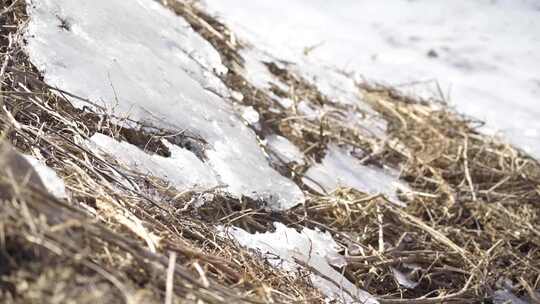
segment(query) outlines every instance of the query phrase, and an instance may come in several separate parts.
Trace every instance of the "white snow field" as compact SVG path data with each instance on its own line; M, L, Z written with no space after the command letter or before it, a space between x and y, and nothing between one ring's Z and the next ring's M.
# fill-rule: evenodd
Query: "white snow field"
M233 227L227 228L219 227L226 235L236 240L240 245L257 251L271 264L293 274L304 264L316 270L317 274L311 273L309 277L312 283L316 287L330 300L336 300L340 303L356 303L375 304L379 302L368 293L358 288L331 266L342 267L347 264L345 258L339 253L340 247L328 232L324 233L313 229L304 228L299 232L280 223L274 222L275 232L271 232L251 234L239 228Z
M203 138L208 144L205 164L194 162L191 167L188 160L176 170L154 168L154 172L168 172L169 179L188 185L200 183L199 177L208 175L209 167L218 183L227 185L226 191L236 196L244 195L269 202L269 207L279 209L288 208L304 201L304 195L295 184L272 169L257 143L255 134L247 127L233 110L228 98L228 90L216 75L226 71L216 50L202 38L182 19L153 0L103 0L83 1L61 0L27 0L30 18L26 36L28 42L26 50L31 60L43 74L48 84L87 99L110 110L118 117L128 116L134 120L169 130L173 133L187 131ZM77 106L89 105L72 97L72 102ZM119 156L128 151L113 149L113 153ZM182 155L186 161L188 151L178 151L177 156ZM137 161L120 157L132 164ZM152 161L154 166L161 162Z
M259 46L264 43L268 52L282 59L300 63L310 62L317 66L330 66L356 73L357 77L397 86L407 92L427 96L440 95L436 87L437 81L445 98L461 112L488 123L482 131L500 135L540 159L540 56L540 2L535 0L386 0L344 0L340 1L306 0L243 1L241 5L234 1L204 0L204 6L219 17L241 37ZM344 81L343 88L351 85Z

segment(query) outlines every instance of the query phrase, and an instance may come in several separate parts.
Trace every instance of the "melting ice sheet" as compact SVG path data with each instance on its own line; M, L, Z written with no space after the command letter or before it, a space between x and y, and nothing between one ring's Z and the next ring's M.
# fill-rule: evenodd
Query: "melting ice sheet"
M102 0L84 1L62 0L27 0L30 19L26 35L27 43L26 50L31 60L42 73L48 84L85 98L110 110L120 117L128 115L132 119L176 132L187 130L200 136L208 142L206 165L212 169L215 179L228 186L225 190L236 196L244 195L268 201L271 208L288 208L303 201L303 194L295 184L271 169L256 141L254 133L243 124L228 102L228 90L216 75L226 71L217 52L211 45L192 30L186 22L153 0ZM71 99L76 106L88 105L80 101ZM195 174L206 174L206 169ZM123 151L116 151L116 157Z
M43 183L46 189L53 195L58 198L64 199L68 197L66 191L64 181L58 176L54 170L49 167L43 162L32 156L24 155L25 159L31 164Z
M217 186L218 182L215 177L210 167L205 164L200 160L191 152L163 141L171 153L170 157L165 157L155 154L151 155L143 151L137 147L126 142L120 142L108 136L96 132L90 139L90 148L100 154L106 154L113 155L122 164L141 173L151 175L160 178L169 182L179 190L194 188L200 190L205 190Z
M316 164L308 169L303 180L305 184L314 190L320 192L331 192L341 186L354 188L360 191L372 194L382 193L391 201L399 205L403 205L395 193L399 189L407 191L408 187L399 181L399 174L388 169L380 169L362 165L358 160L345 150L331 144L328 148L327 154L320 164Z
M343 74L334 68L312 61L308 58L296 56L292 53L275 51L275 47L267 45L266 41L256 36L247 35L242 37L253 43L240 50L241 56L245 59L243 74L249 82L259 89L264 90L285 108L289 108L294 103L292 100L275 95L270 88L274 85L286 92L292 89L271 73L265 63L275 63L280 69L285 69L301 77L308 83L315 86L319 92L333 102L346 105L354 105L363 113L362 117L351 122L351 124L357 124L363 129L381 139L386 135L386 122L365 102L361 99L360 92L353 78ZM322 114L326 109L321 108L312 110L314 115ZM306 101L300 101L298 107ZM310 113L306 118L312 119Z
M299 232L280 223L277 222L273 224L276 228L275 232L271 232L251 234L239 228L220 228L226 235L233 238L242 246L259 251L268 262L287 271L293 272L301 267L306 265L315 270L310 276L312 284L331 300L336 300L342 303L357 303L374 304L379 302L368 293L358 288L331 266L341 267L345 266L346 262L343 256L338 253L339 246L328 232L324 233L306 228Z
M299 164L303 163L303 159L304 155L298 148L286 138L278 135L273 134L268 136L265 138L267 146L272 152L276 154L278 161L286 163L295 162L299 163Z
M298 64L299 69L308 70L325 65L356 72L366 78L396 86L411 93L432 95L436 88L434 80L439 82L444 94L459 111L487 122L486 133L500 131L510 141L540 158L540 19L540 2L536 0L456 0L452 1L436 0L374 0L356 1L300 0L246 1L236 6L234 1L204 0L206 7L216 13L238 34L259 46L261 41L266 43L271 54L300 63L306 59L314 64ZM311 50L308 56L304 56L305 50ZM343 87L349 86L345 81Z

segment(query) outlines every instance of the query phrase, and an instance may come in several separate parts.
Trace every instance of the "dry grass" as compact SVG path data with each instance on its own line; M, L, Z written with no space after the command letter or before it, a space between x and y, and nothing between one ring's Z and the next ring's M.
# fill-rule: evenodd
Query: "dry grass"
M289 92L273 92L297 100L307 100L315 107L324 107L328 113L315 121L299 118L294 109L269 110L277 104L267 92L258 90L242 77L241 42L221 23L191 5L168 1L170 6L217 48L230 71L223 79L228 86L244 95L243 103L255 107L264 120L259 136L275 133L285 136L303 150L309 163L323 158L328 143L356 147L368 153L362 160L365 164L382 164L402 169L402 177L414 191L414 196L402 197L409 203L406 208L395 207L380 195L370 196L352 189L341 189L323 196L312 193L300 181L306 166L282 164L279 171L296 181L308 197L306 204L285 212L268 212L252 201L230 198L216 190L208 192L208 201L199 209L193 209L188 202L200 198L204 193L177 191L162 181L139 174L92 153L82 143L97 131L131 142L148 151L166 156L168 151L154 139L174 134L171 130L159 130L132 123L133 128L127 129L113 123L112 115L99 107L83 110L74 108L63 95L68 94L46 85L22 51L23 43L20 30L26 21L23 1L0 0L0 11L3 25L0 31L0 124L3 136L20 150L42 158L63 177L71 195L69 201L61 201L38 189L23 186L6 176L1 177L0 186L16 188L15 195L0 205L0 298L7 303L178 303L203 301L209 303L324 302L303 275L291 276L271 267L256 255L219 236L214 227L218 224L239 226L249 231L267 231L276 220L293 227L317 227L331 232L335 239L344 246L348 265L343 271L346 277L379 298L381 303L489 303L493 291L510 285L516 294L527 295L534 301L539 296L533 292L540 289L540 234L539 230L540 164L513 147L478 133L471 122L447 109L439 110L427 103L404 97L391 89L365 84L358 86L364 97L388 124L388 138L381 139L352 124L343 122L344 113L362 110L332 102L307 81L290 71L268 62L269 70L292 88ZM409 277L420 284L415 289L406 289L397 284L392 269L406 270L414 268ZM201 141L189 135L181 135L175 143ZM121 186L120 178L129 180L134 187Z

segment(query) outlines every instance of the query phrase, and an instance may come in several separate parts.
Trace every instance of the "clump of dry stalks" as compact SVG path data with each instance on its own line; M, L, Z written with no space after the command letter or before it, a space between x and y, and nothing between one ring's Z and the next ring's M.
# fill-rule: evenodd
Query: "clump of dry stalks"
M120 127L111 114L94 105L92 110L74 108L65 97L68 93L46 85L23 52L22 30L26 19L24 1L0 0L0 107L0 133L21 151L33 154L47 162L64 180L71 195L68 201L58 200L42 190L6 174L0 177L0 188L14 189L14 195L0 204L0 299L7 303L196 303L324 302L323 298L302 274L290 275L273 268L256 255L219 236L215 228L217 224L238 226L250 231L268 231L276 220L292 227L309 227L329 231L344 248L348 265L341 270L348 279L379 298L381 303L488 303L494 290L511 287L514 293L538 301L536 290L540 289L539 217L540 191L540 164L516 149L476 132L469 121L447 109L435 109L426 103L403 97L389 88L364 84L358 88L370 105L387 121L389 133L386 140L376 139L363 131L341 121L343 112L360 110L334 103L320 93L316 87L288 70L268 62L269 70L292 88L289 92L275 92L296 100L307 100L315 106L331 108L330 114L314 121L293 117L296 113L283 109L278 113L269 110L277 104L269 95L253 87L241 74L240 44L223 24L189 4L168 1L168 5L217 48L230 71L222 80L232 89L244 95L243 103L255 107L264 120L259 136L275 133L285 136L305 151L306 159L320 161L329 142L359 148L367 153L362 162L402 168L402 178L408 182L415 194L402 198L408 202L407 208L396 207L380 195L370 196L352 189L341 189L326 195L311 193L300 181L306 166L285 164L282 173L294 179L308 196L306 204L285 212L268 212L255 202L227 197L216 190L200 209L192 209L189 202L206 193L179 192L157 179L139 174L92 153L81 143L98 131L130 142L148 150L166 156L168 152L154 139L175 133L140 125L129 129ZM395 269L403 272L419 285L410 289L402 288L395 279ZM120 178L129 180L132 187L121 186Z

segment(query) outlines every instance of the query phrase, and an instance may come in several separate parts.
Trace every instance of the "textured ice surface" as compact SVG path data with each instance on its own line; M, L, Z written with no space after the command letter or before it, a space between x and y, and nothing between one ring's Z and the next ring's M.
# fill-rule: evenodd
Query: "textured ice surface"
M275 76L269 71L267 67L264 63L267 62L274 62L275 58L269 55L258 49L254 45L249 45L244 49L240 51L243 59L244 59L244 75L249 82L255 86L260 89L266 89L270 88L270 83L273 83L277 85L281 84ZM285 88L283 85L281 88Z
M132 119L176 132L187 130L205 139L208 143L206 165L212 168L215 177L208 182L216 181L229 186L225 190L236 196L246 195L256 199L266 199L275 208L287 208L303 201L303 194L295 184L271 169L256 141L254 133L244 125L227 100L229 93L215 73L223 73L226 69L221 63L219 55L212 46L192 30L184 20L152 0L103 0L83 1L61 0L27 0L30 21L26 36L28 42L26 48L31 60L43 74L47 83L88 99L113 111L118 116L128 115ZM192 174L203 176L208 175L206 170ZM86 105L75 99L71 101L78 106Z
M388 199L397 204L402 205L396 194L396 189L408 190L407 186L399 181L399 174L388 169L383 169L366 166L360 164L359 160L352 156L345 150L330 144L326 155L320 164L316 164L308 169L303 180L306 185L319 192L331 192L341 186L354 188L360 191L372 194L380 193L385 195Z
M276 63L280 68L288 70L303 78L310 84L316 85L317 89L332 102L349 105L354 105L365 114L354 122L363 128L369 130L371 134L381 138L385 136L386 122L377 114L361 99L360 92L353 79L334 68L322 65L307 58L296 56L287 52L280 52L275 47L266 45L265 41L259 37L247 34L242 37L252 43L244 48L240 52L245 61L243 75L249 82L259 89L264 90L282 106L287 109L293 104L292 100L274 95L270 88L274 85L286 92L292 89L271 73L264 63ZM298 106L304 101L301 101Z
M166 144L171 153L170 157L165 157L155 154L151 155L143 151L137 147L126 142L120 142L108 136L96 132L91 138L90 141L92 148L102 155L105 153L113 156L122 164L134 170L160 178L169 182L178 189L181 190L194 188L200 190L205 190L217 186L218 182L213 172L209 166L205 164L191 152L187 150L171 144Z
M378 302L368 293L359 289L331 266L341 267L345 266L346 262L343 256L339 254L339 246L328 232L324 233L306 228L299 232L280 223L273 223L277 231L271 232L251 234L239 228L233 227L224 229L225 234L235 239L241 245L259 252L266 258L268 262L287 271L293 272L303 266L308 266L314 269L319 274L311 273L310 277L312 284L330 299L334 299L344 303L360 303L373 304Z
M435 0L342 1L302 0L247 1L241 5L234 5L233 1L205 0L206 6L224 20L236 32L250 41L264 42L270 53L288 60L299 58L315 64L298 64L307 74L313 66L325 65L356 72L367 79L397 86L407 92L428 95L438 94L435 81L439 82L443 92L460 111L487 122L484 132L500 132L509 140L540 158L540 42L540 2L533 0L457 0L453 1ZM303 55L306 49L312 49L307 56ZM338 88L350 86L346 81Z
M529 304L530 302L521 299L516 296L510 291L503 289L499 290L498 290L493 293L493 303L496 304Z
M275 153L280 160L286 163L295 162L299 163L303 163L303 153L292 143L284 137L277 135L273 134L268 136L265 138L267 146L271 151Z
M245 107L242 111L242 117L245 121L247 123L250 125L255 125L259 122L260 118L260 116L258 112L251 106L247 106L249 107Z
M31 164L43 183L48 192L58 198L67 198L67 195L64 182L56 173L56 172L45 164L34 157L28 155L24 155L25 159Z

